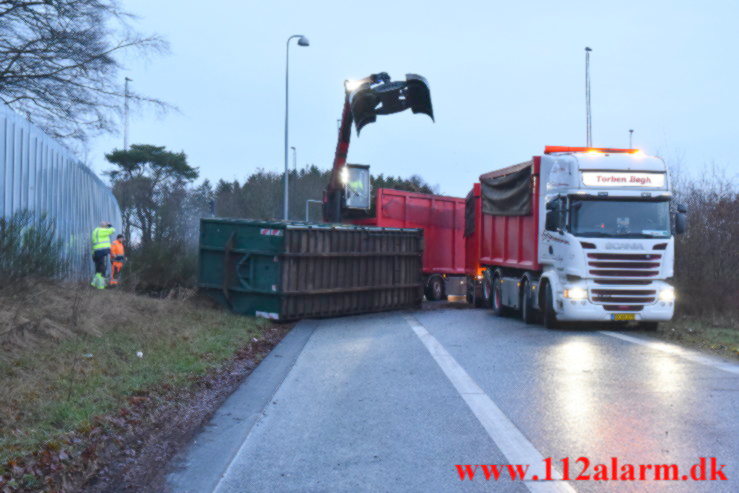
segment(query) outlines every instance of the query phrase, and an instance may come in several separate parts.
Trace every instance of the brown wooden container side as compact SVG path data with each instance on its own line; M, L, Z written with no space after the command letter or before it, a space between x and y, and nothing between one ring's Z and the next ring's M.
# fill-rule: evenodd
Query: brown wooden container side
M281 319L293 319L307 317L327 317L405 308L417 306L421 303L423 294L422 265L423 239L422 231L314 229L286 229L285 234L285 249L282 255L281 292Z

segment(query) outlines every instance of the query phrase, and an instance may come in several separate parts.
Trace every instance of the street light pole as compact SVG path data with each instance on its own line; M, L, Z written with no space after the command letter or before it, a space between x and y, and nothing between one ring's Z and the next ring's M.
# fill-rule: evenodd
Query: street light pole
M289 193L288 174L288 132L289 110L289 53L290 41L297 37L299 46L309 46L309 41L304 35L292 35L287 39L286 48L285 92L285 117L284 140L284 203L283 216L284 220L288 220Z
M592 127L591 112L591 101L590 78L589 64L590 60L590 52L593 50L589 47L585 47L585 81L586 89L585 87L586 101L586 143L587 147L592 147L592 132L591 125Z
M129 84L133 80L128 77L125 77L124 98L124 151L128 150L129 142Z
M629 133L629 149L633 149L633 134L634 130L630 128Z

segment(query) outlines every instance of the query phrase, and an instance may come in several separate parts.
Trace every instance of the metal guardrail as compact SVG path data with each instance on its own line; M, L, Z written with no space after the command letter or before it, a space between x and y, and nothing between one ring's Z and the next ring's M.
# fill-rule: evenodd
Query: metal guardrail
M109 220L117 231L121 231L121 215L119 206L110 188L91 170L74 157L69 150L5 106L0 104L0 216L8 217L18 211L27 210L45 214L55 221L57 234L63 243L63 250L60 254L61 260L65 265L64 273L68 278L83 279L93 274L90 237L92 229L102 220Z

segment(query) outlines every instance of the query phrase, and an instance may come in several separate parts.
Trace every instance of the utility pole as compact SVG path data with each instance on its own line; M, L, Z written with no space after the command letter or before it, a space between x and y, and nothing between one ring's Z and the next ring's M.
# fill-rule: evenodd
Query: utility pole
M634 130L630 128L629 133L629 149L633 149L633 134Z
M593 50L589 47L585 47L585 88L586 110L586 143L587 147L592 147L592 130L591 107L590 71L589 69L590 61L590 52Z
M297 153L296 148L295 146L291 146L291 148L293 152L293 168L295 172L297 169Z
M123 144L124 150L128 150L129 146L129 96L130 98L129 89L129 82L133 81L128 77L125 77L124 102L124 140Z

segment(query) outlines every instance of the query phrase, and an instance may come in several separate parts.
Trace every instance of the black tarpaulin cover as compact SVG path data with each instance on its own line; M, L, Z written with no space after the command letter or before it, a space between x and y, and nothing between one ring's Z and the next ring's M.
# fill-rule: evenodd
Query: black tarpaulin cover
M521 216L530 215L532 210L531 199L531 185L532 163L526 163L515 166L511 173L500 176L489 176L495 173L480 176L483 213L491 215L510 216Z

